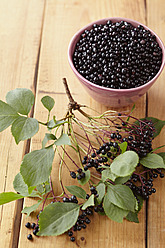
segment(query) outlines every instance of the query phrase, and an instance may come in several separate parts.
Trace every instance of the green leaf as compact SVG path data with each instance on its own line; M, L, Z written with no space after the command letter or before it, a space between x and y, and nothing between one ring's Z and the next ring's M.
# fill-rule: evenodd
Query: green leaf
M47 126L48 126L49 129L52 129L62 125L66 123L67 123L69 122L64 120L58 121L55 122L53 118L52 120L49 121Z
M37 186L36 188L39 193L42 194L42 195L47 193L51 191L50 185L49 181L46 182Z
M65 186L68 191L73 195L74 195L79 198L86 199L86 194L85 190L77 186L72 185L70 186Z
M71 142L69 136L67 134L63 134L53 143L57 146L66 145L71 145Z
M127 149L127 147L128 143L126 142L122 142L124 143L119 143L119 146L121 150L121 153L124 153Z
M104 198L103 204L104 210L106 214L110 219L119 223L122 223L123 222L123 218L128 215L126 214L130 211L122 209L118 207L111 202L109 198L110 194L110 191L108 191Z
M83 210L84 210L88 207L90 206L94 206L94 194L92 194L87 201L83 204L82 209Z
M18 199L24 198L25 197L19 194L17 194L13 192L2 192L4 193L0 193L0 205L2 205Z
M109 168L102 171L102 181L104 182L108 179L113 180L111 181L115 181L115 180L117 176L113 173L112 174L111 168Z
M20 173L18 173L15 177L14 181L13 182L13 186L16 192L20 193L22 196L28 196L29 194L27 183L26 185Z
M19 116L18 114L11 106L4 102L0 100L0 132L1 132L10 126Z
M60 235L67 231L68 230L76 223L77 219L78 219L80 206L78 204L72 203L67 203L55 202L57 203L49 204L40 215L39 222L39 226L40 230L38 234L36 235L43 236L55 236Z
M13 182L13 186L16 192L20 193L23 196L33 197L37 197L38 195L36 191L34 191L35 186L31 187L28 188L27 183L26 185L23 179L21 174L19 172L15 177L14 181Z
M50 140L56 140L56 139L55 135L54 135L50 133L45 133L45 136L42 142L42 148L45 148L46 143Z
M134 213L130 211L126 217L127 220L131 222L139 223L138 214L136 213Z
M143 205L143 201L144 201L142 197L138 195L136 195L136 196L139 201L138 208L137 212L138 212L142 209Z
M148 153L150 154L147 154L147 156L141 159L140 158L140 163L144 166L148 168L154 169L159 168L165 168L165 165L162 157L157 154L152 153Z
M87 171L83 171L85 174L85 178L83 178L80 180L78 180L78 182L80 185L84 185L89 181L90 177L90 172L88 169Z
M30 138L35 135L38 131L39 129L39 125L37 120L36 119L20 116L13 122L11 129L12 134L14 137L17 145L22 139L22 141Z
M99 205L101 203L103 198L105 194L105 188L106 188L104 183L99 183L101 184L98 184L96 188L98 194L97 201Z
M121 154L115 158L111 165L111 169L112 173L116 174L119 177L123 177L128 176L133 173L139 161L139 158L136 152L132 151L127 151L122 154Z
M120 177L116 178L115 183L116 184L123 184L128 181L131 176L131 175L124 177Z
M42 200L39 200L41 201L37 201L39 202L29 207L24 207L24 209L20 212L26 214L28 215L26 216L28 216L37 209L42 202Z
M162 157L165 165L165 152L162 152L157 154Z
M34 103L34 96L31 90L23 88L19 88L12 90L7 93L6 98L7 103L12 106L15 110L21 114L26 115L29 113Z
M46 182L51 173L52 165L54 157L54 151L52 146L50 146L50 147L39 150L32 151L32 152L25 155L22 162L20 170L22 176L25 182L29 187L31 186L35 186L43 183Z
M54 106L55 102L53 98L49 96L44 96L41 100L42 103L46 109L50 112Z
M108 184L107 192L109 196L109 199L112 203L120 208L134 212L135 212L136 206L136 200L131 189L128 186L124 185L112 185Z

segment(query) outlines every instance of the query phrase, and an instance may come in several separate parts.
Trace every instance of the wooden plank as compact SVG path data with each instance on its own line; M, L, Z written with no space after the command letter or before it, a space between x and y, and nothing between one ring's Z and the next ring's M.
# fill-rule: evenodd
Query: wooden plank
M148 247L153 248L157 247L158 248L163 248L165 241L165 234L164 236L165 228L165 197L164 193L165 189L165 180L159 178L155 180L154 185L157 191L149 200L148 217ZM148 116L152 116L160 119L165 120L165 102L164 98L165 92L165 88L164 84L165 78L165 72L163 72L152 88L149 90L148 97ZM165 15L164 11L165 7L165 2L162 0L155 0L151 1L147 0L147 20L148 26L156 32L165 44ZM165 144L164 140L165 136L165 129L163 129L160 136L157 137L154 142L155 147ZM160 151L165 152L164 147Z
M39 0L35 1L31 0L26 0L22 1L16 0L7 0L9 1L2 0L0 3L0 61L1 59L0 68L0 98L5 101L5 96L8 91L20 87L24 87L32 89L34 92L36 63L37 63L41 32L43 11L44 7L44 0ZM0 148L1 152L0 161L1 166L0 185L0 191L13 191L13 187L12 183L16 174L19 172L20 165L25 149L26 143L22 142L17 146L15 143L14 138L11 137L10 128L7 129L7 130L0 134ZM19 222L21 217L20 212L21 202L7 204L0 207L0 233L1 247L17 247L17 240L19 233Z
M108 109L101 105L89 97L81 86L69 67L67 60L67 47L72 36L75 32L86 24L93 21L104 17L115 16L126 16L139 21L145 24L145 10L143 1L115 0L96 1L70 0L51 0L46 2L46 7L42 40L41 51L41 57L39 67L39 74L37 88L37 93L35 113L35 117L41 121L45 121L47 114L40 103L40 99L46 94L53 96L57 104L52 114L56 115L59 118L63 117L66 109L67 100L62 83L62 78L67 77L71 90L76 100L83 104L84 103L101 112ZM130 247L145 248L145 208L140 214L140 224L134 224L126 222L119 224L113 222L104 217L100 217L96 214L91 218L92 222L87 229L76 234L77 243L75 244L79 247L87 247L94 248L101 247L126 248ZM35 238L30 244L31 247L63 247L76 247L69 240L66 234L59 237L43 237ZM37 211L30 218L23 217L20 238L19 247L29 247L29 242L26 237L29 232L24 226L27 221L36 221ZM145 117L145 96L137 102L135 114L138 117ZM41 148L41 143L45 129L41 128L42 131L38 133L32 141L32 150ZM52 177L57 181L58 169L58 160L57 158L53 165L54 168ZM64 170L64 184L67 185L72 182L66 175ZM27 206L34 204L34 200L26 199L25 204ZM56 192L59 191L59 185L55 184L56 188Z

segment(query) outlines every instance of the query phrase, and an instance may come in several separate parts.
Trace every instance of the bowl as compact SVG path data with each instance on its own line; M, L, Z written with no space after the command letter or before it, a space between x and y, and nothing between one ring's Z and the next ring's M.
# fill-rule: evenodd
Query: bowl
M68 50L68 58L70 66L74 73L89 95L94 99L102 104L106 106L116 107L117 108L127 106L137 101L140 97L144 95L154 83L161 73L163 69L165 62L165 49L163 43L159 37L149 28L143 24L131 19L118 17L115 17L111 18L106 18L98 20L87 25L78 31L72 38L69 45ZM162 63L160 68L157 74L148 82L141 86L135 88L125 89L116 89L108 88L101 86L97 85L86 79L77 71L73 63L73 55L75 48L76 44L79 40L81 35L86 29L89 30L92 28L93 24L104 24L109 20L115 23L116 22L125 21L130 23L135 27L139 26L137 25L142 25L145 29L150 31L152 34L156 36L156 40L162 50Z

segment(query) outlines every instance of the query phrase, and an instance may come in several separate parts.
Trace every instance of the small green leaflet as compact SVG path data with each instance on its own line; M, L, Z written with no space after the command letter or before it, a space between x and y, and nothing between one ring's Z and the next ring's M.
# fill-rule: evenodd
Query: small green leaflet
M52 165L54 157L54 151L52 146L50 146L50 147L39 150L32 151L32 152L25 155L22 162L20 170L22 176L25 182L29 187L31 186L35 186L43 183L46 182L51 173Z
M110 219L119 223L122 223L123 222L123 218L128 215L126 214L130 211L122 209L118 207L111 202L109 198L110 192L111 191L108 191L104 198L103 203L104 210L106 214Z
M162 157L165 165L165 152L162 152L157 154Z
M53 109L55 102L53 98L49 96L44 96L41 100L41 101L43 105L49 112Z
M111 181L115 181L115 180L117 176L113 173L112 174L111 168L109 168L102 171L102 181L104 182L108 179L113 180Z
M19 194L17 194L13 192L2 192L4 193L0 193L0 205L2 205L18 199L24 198L25 197Z
M56 140L56 139L55 135L54 135L50 133L45 133L45 136L42 142L42 148L45 148L46 143L50 140Z
M85 190L77 186L72 185L70 186L65 186L66 189L73 195L74 195L79 198L86 199L86 194Z
M42 200L39 200L41 201L37 201L39 202L29 207L24 207L24 209L20 212L26 214L28 215L26 216L28 216L37 209L42 202Z
M52 129L62 125L66 123L68 123L68 121L63 121L65 120L60 121L56 121L55 123L54 119L53 119L49 121L47 126L48 126L49 129Z
M106 188L104 183L99 183L101 184L98 184L96 188L98 194L97 201L99 205L101 203L103 198L105 194L105 190Z
M88 207L90 206L94 206L94 194L92 194L87 201L83 204L82 209L83 210L84 210Z
M116 184L123 184L128 181L131 176L131 175L124 177L120 177L116 178L115 183Z
M90 172L88 169L87 171L83 171L85 174L85 178L83 178L80 180L78 180L78 182L80 185L84 185L89 181L90 177Z
M119 177L123 177L128 176L133 173L139 161L139 158L136 152L132 151L127 151L122 154L121 154L115 158L111 165L111 169L112 173L113 173Z
M126 142L122 142L124 143L119 143L119 146L121 150L121 153L124 153L127 149L127 147L128 143Z
M57 146L66 145L71 145L71 142L69 136L67 134L63 134L53 143Z
M7 93L6 98L7 103L18 112L21 114L26 115L29 113L34 103L34 96L31 90L23 88L18 88L13 90L12 90Z
M141 159L140 158L140 163L144 166L148 168L154 169L159 168L165 168L165 165L162 157L157 154L152 153L148 153L150 154L147 154L147 156Z
M138 214L137 213L129 212L127 216L126 217L127 220L131 222L139 223Z
M41 184L36 187L37 191L41 194L43 195L51 191L50 184L51 183L47 182L42 184Z
M35 135L38 131L39 129L39 125L37 120L33 118L23 117L24 116L19 116L13 123L11 129L12 134L14 137L17 145L20 141L22 141L28 139Z
M137 202L132 192L132 191L128 186L124 185L112 185L108 184L107 190L108 196L109 194L109 199L112 203L120 208L134 212L135 212L136 208L136 202Z
M1 132L10 126L19 116L18 114L11 106L4 102L0 100L0 132Z
M21 195L25 197L26 196L31 197L29 196L33 197L37 197L38 195L36 191L34 191L35 186L31 187L28 188L27 183L26 185L20 173L18 173L15 177L14 181L13 182L13 186L16 192L20 193Z
M57 203L49 204L40 215L39 222L39 226L40 230L38 234L36 235L43 236L55 236L60 235L67 231L76 223L77 219L78 219L80 206L78 204L72 203L67 203L55 202Z

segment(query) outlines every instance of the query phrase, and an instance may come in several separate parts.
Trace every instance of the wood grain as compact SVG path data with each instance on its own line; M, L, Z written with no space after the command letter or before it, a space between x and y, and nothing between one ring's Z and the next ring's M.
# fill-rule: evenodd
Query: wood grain
M57 104L52 114L56 115L58 119L62 117L66 109L67 99L64 93L64 88L62 84L62 78L67 77L71 90L76 100L98 110L100 113L108 109L99 104L88 96L73 74L67 62L67 49L70 39L76 31L88 23L101 18L115 16L121 16L131 18L139 21L145 24L145 10L144 1L114 0L95 1L71 0L48 0L46 4L43 33L42 38L37 89L35 113L35 117L41 121L45 121L47 114L40 103L40 99L46 94L53 96ZM82 247L95 248L99 247L112 248L145 248L145 208L140 214L140 224L134 224L124 221L124 224L117 224L104 217L100 217L96 214L91 218L92 222L87 229L76 234L77 243L73 245L70 241L66 234L59 237L44 237L36 238L30 243L30 247L55 247L59 248L66 247ZM27 221L36 221L37 212L27 219L24 215L23 217L20 236L19 248L29 247L29 242L26 238L29 231L23 227ZM144 95L137 103L135 114L138 117L144 117L146 109L146 99ZM32 140L32 150L41 148L41 143L44 133L44 128L41 128L41 132L36 135ZM53 170L52 177L57 180L58 164L58 159L56 158L53 164ZM64 170L65 185L69 185L70 181ZM28 206L34 203L34 200L26 199L25 205ZM57 186L57 191L60 189Z
M158 178L160 179L155 180L154 186L157 190L156 194L151 197L149 201L148 216L148 247L153 248L157 247L158 248L164 248L165 238L165 198L164 194L165 188L165 180ZM157 81L154 85L149 91L148 96L148 116L153 116L162 120L165 120L165 72L163 72ZM165 44L165 15L164 11L165 7L165 2L160 0L156 1L156 0L151 1L147 0L147 20L148 26L156 32ZM155 139L154 143L155 147L165 144L165 129L163 129L160 135ZM157 152L165 151L164 147Z
M36 66L38 55L40 40L44 2L45 1L39 0L35 1L31 0L26 0L22 1L16 0L7 0L9 1L2 0L0 3L0 78L0 96L2 100L5 100L5 96L8 91L18 87L24 87L32 89L34 92L34 82ZM17 147L14 140L11 136L10 129L9 127L7 130L0 134L0 148L1 152L0 161L1 166L0 183L0 191L13 191L13 187L12 183L15 176L19 171L20 164L25 150L26 143L21 142ZM1 247L17 247L17 240L19 233L20 212L21 202L22 201L7 204L0 207L0 233Z

